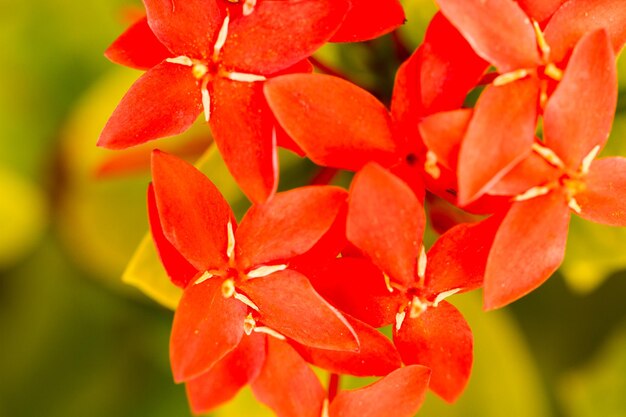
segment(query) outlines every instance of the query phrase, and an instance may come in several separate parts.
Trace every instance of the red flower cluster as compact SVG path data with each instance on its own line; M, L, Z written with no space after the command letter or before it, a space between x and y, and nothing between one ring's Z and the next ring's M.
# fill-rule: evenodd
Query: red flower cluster
M397 0L144 0L147 16L129 28L105 53L115 62L147 70L125 96L104 129L99 144L111 148L123 148L186 131L202 111L228 168L254 204L238 225L229 206L214 185L196 169L173 156L154 151L148 201L152 235L165 269L184 294L174 318L170 350L175 381L186 383L192 410L202 413L226 402L249 382L256 397L282 417L357 416L411 416L418 410L428 387L450 403L462 393L471 372L473 342L471 330L460 312L445 300L449 296L483 287L486 309L499 308L527 294L546 280L563 261L570 212L603 224L626 227L626 158L596 158L608 138L617 100L615 57L626 41L626 4L621 0L437 0L441 11L432 20L422 44L397 71L390 111L370 93L341 78L313 73L307 58L326 42L362 41L390 32L404 22L404 13ZM323 184L277 193L276 145L297 151L321 166L356 172L349 190ZM431 223L443 233L427 251L422 241L426 220L425 197L447 201L484 219L474 223L441 222L429 211ZM379 382L359 390L337 392L336 375L382 376ZM333 383L325 391L308 364L331 371ZM481 93L473 108L463 107L471 90ZM393 343L376 328L392 326Z

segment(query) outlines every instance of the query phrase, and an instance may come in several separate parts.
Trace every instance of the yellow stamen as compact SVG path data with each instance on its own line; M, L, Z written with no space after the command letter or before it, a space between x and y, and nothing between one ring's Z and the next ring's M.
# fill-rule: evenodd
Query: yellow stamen
M393 293L394 289L391 284L391 281L389 277L386 273L383 273L383 276L387 290L391 293Z
M574 197L570 198L568 202L568 206L575 212L579 215L582 211L582 209Z
M533 20L533 25L535 32L538 46L542 53L542 58L544 62L548 61L551 50L539 25L538 22Z
M417 273L420 280L421 285L425 284L424 283L425 276L427 265L427 257L424 245L421 245L420 256L419 254L418 263L418 269Z
M521 79L527 77L531 72L527 69L520 69L507 73L501 74L493 80L493 86L502 86Z
M223 282L223 283L221 287L221 291L224 298L229 298L235 295L235 289L234 280L232 279L228 279Z
M550 62L546 66L544 71L545 75L551 78L556 81L561 81L563 77L563 71L557 67L554 63Z
M424 164L424 168L425 172L429 174L432 178L437 179L441 176L441 171L438 165L438 161L437 157L435 153L429 150L426 154L426 160Z
M256 322L253 317L251 313L250 312L246 318L245 317L244 323L243 325L245 334L249 336L252 333L256 326Z

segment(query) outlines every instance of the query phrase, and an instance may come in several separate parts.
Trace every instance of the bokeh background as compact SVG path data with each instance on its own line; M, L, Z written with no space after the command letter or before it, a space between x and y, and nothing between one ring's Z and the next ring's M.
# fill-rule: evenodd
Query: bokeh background
M0 285L0 417L189 416L183 387L172 383L167 353L172 311L165 307L177 294L160 292L159 304L120 279L146 231L145 190L148 182L146 150L134 150L121 156L95 147L98 134L121 96L139 73L110 64L101 54L140 9L140 3L129 0L38 0L34 2L0 0ZM476 334L476 362L470 385L458 403L450 407L431 395L419 416L548 417L626 416L626 230L593 225L576 219L572 222L567 258L561 270L539 290L502 311L482 313L479 293L456 298ZM398 57L390 36L369 44L324 48L318 59L343 70L383 99L388 98ZM416 47L435 8L430 0L406 0L408 22L398 36L410 48ZM605 154L626 155L626 59L620 59L620 99L613 134ZM194 160L209 143L207 127L199 126L184 137L160 142L156 145ZM214 152L205 156L207 171L241 212L246 204ZM246 390L232 404L216 412L216 416L270 416L267 410L253 402ZM311 176L311 164L283 153L283 188ZM150 251L146 241L125 278L146 280L161 273L141 257ZM349 386L364 383L347 380Z

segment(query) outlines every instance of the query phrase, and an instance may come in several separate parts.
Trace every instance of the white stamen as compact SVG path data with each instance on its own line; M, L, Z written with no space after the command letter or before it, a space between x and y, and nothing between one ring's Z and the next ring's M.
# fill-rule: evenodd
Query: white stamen
M578 214L582 213L582 209L578 203L575 198L570 198L568 204L568 205L572 210Z
M243 10L242 12L244 16L249 16L254 10L255 5L256 7L257 0L246 0L243 6Z
M590 169L591 165L597 156L600 150L600 145L596 145L587 156L583 159L580 170L582 174L588 174Z
M287 269L287 265L283 264L275 265L261 266L247 273L248 278L259 278L264 277L273 273Z
M451 290L440 293L439 293L433 302L433 307L438 307L438 306L444 299L457 293L461 290L459 288Z
M267 334L276 338L280 340L286 340L285 336L284 336L278 332L268 327L263 326L259 326L254 328L254 332Z
M196 285L200 284L213 277L214 275L209 272L210 271L205 271L194 283L194 285Z
M235 244L235 239L234 235L233 228L231 221L229 220L227 227L228 242L227 247L227 257L231 260L234 254Z
M192 67L194 63L192 59L186 56L180 56L172 58L167 58L166 61L167 62L180 65Z
M320 417L329 417L329 401L327 397L326 399L324 399L323 405L322 412Z
M219 59L219 55L226 41L228 34L229 19L229 15L227 14L220 29L217 39L215 43L213 53L213 58L215 62Z
M247 306L258 312L259 312L259 308L246 296L240 293L235 292L234 296L233 297L241 302Z
M425 277L426 270L427 266L427 257L424 245L421 245L420 256L419 254L418 263L418 269L417 273L421 283L423 284Z
M211 114L211 98L208 89L208 78L205 78L202 83L201 92L203 108L206 122L209 122Z
M236 72L228 72L226 76L228 78L231 80L235 81L244 82L254 82L265 81L266 77L265 76L253 74Z
M547 194L551 191L551 187L547 186L538 186L530 189L523 193L518 195L513 198L514 201L519 202L529 200Z
M395 323L395 327L396 331L399 331L405 319L406 315L406 311L402 310L404 311L399 312L396 314Z
M566 166L563 162L559 157L554 151L535 142L532 146L532 150L538 154L542 157L549 163L554 166L558 168L563 168Z

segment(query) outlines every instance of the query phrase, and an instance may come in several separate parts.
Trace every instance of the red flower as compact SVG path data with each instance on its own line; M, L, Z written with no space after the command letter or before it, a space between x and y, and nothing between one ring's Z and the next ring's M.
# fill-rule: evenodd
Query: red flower
M458 173L460 205L466 205L479 197L531 152L538 112L537 107L543 108L556 85L570 69L567 60L572 49L584 35L600 28L606 28L614 50L619 51L626 40L626 9L620 1L602 0L587 1L569 0L554 12L561 2L557 0L540 4L535 1L524 1L521 5L538 19L545 19L553 13L543 32L537 21L528 17L516 2L509 0L437 0L442 11L473 46L477 53L495 66L500 75L485 90L477 102L474 115L459 151ZM591 66L594 58L607 58L594 55L594 49L604 52L604 40L599 39L586 58ZM598 79L590 79L578 88L593 89L595 85L601 85L606 77L597 73ZM604 61L600 65L606 66L608 62Z
M190 165L174 157L156 151L153 155L153 197L149 200L155 204L151 209L153 235L161 256L172 273L182 270L185 274L175 281L186 286L174 319L170 352L175 381L186 381L203 374L239 344L244 333L263 332L282 338L287 337L305 346L334 350L358 350L358 342L353 330L343 317L317 294L303 275L289 268L290 260L311 250L331 228L336 218L345 209L346 191L333 187L307 187L279 194L269 204L252 206L238 227L226 202L212 183ZM198 272L190 280L192 267Z
M225 2L195 0L173 5L170 1L145 0L147 19L140 21L123 34L107 51L107 56L120 63L149 70L131 88L116 109L101 134L99 145L111 148L124 148L162 137L178 134L189 128L203 110L217 144L231 171L248 196L254 201L263 201L275 191L277 181L275 146L277 141L272 115L267 111L261 88L262 81L281 71L306 71L311 67L289 68L308 56L328 40L338 28L348 8L346 1L245 1L235 5Z

